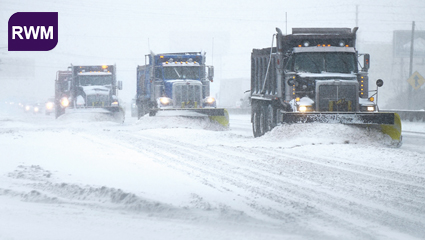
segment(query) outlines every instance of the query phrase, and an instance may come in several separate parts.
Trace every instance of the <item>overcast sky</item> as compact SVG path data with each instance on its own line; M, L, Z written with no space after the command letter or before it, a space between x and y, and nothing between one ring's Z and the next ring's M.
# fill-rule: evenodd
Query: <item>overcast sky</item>
M124 89L119 95L127 102L135 95L136 67L144 64L144 56L151 51L157 53L187 51L207 51L207 63L215 66L216 75L213 90L217 91L219 82L226 79L250 77L250 54L253 48L269 47L276 27L280 27L284 33L291 34L291 27L355 27L357 18L359 42L375 42L392 43L392 30L411 30L412 21L416 21L416 30L425 30L425 0L339 1L334 0L320 1L245 0L241 1L223 0L205 1L185 0L139 1L83 0L64 1L54 0L0 0L0 60L4 63L0 65L0 99L8 96L33 95L37 98L46 99L54 94L54 82L56 70L65 70L71 64L117 64L118 80L123 81ZM14 12L59 12L59 43L53 50L45 52L7 52L7 21ZM19 64L21 58L21 63L35 66L27 78L18 73L19 78L12 78L6 68L13 68L13 64ZM11 59L19 60L11 63ZM24 72L21 67L17 71Z

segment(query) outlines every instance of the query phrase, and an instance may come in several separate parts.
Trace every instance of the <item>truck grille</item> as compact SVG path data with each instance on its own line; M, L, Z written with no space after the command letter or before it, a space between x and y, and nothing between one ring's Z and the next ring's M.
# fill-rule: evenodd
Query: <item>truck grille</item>
M180 84L174 86L174 91L173 96L175 103L176 107L187 108L196 108L200 106L201 106L202 102L201 101L201 86L199 85L180 85Z
M317 111L332 111L349 112L353 112L357 111L358 99L357 84L318 84L317 89L316 88L318 99L316 100L317 104L318 102Z
M89 107L107 107L111 105L111 104L109 100L109 95L87 95L86 98L87 98L86 102L86 106Z

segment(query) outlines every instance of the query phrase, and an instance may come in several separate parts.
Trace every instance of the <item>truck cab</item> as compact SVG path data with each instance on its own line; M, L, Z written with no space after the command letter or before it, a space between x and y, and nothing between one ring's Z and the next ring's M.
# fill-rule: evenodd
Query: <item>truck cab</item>
M122 82L116 80L116 65L71 65L66 73L67 77L58 78L56 85L56 92L57 112L56 117L64 114L66 109L80 109L105 110L108 112L118 112L122 111L118 97L118 90L122 90ZM64 75L64 72L58 76Z
M161 110L215 108L217 103L214 98L210 96L210 84L213 80L213 67L205 65L205 54L198 52L191 52L187 53L177 53L155 54L146 55L145 60L147 65L138 66L137 71L137 101L139 118L148 112L152 116Z

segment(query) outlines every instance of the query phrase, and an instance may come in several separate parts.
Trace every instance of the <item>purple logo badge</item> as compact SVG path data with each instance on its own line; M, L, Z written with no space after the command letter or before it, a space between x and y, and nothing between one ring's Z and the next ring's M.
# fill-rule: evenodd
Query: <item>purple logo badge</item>
M9 17L8 28L8 51L48 51L54 48L58 42L58 12L18 12Z

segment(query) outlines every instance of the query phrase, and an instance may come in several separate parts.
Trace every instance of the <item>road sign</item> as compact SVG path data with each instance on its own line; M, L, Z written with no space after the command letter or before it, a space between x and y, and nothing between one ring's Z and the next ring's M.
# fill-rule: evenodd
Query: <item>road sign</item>
M419 89L425 82L425 80L416 70L407 80L410 84L415 90Z

